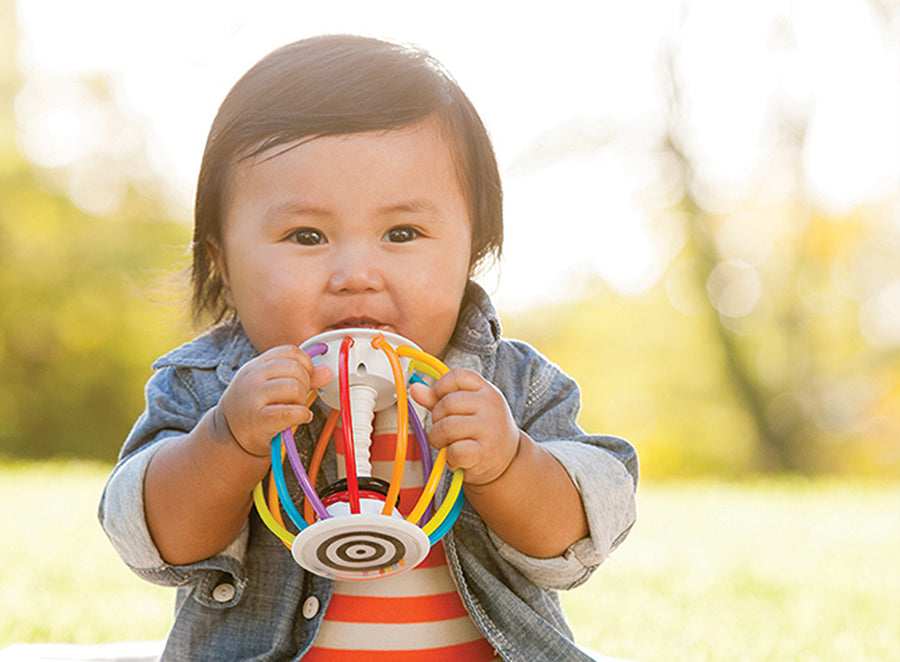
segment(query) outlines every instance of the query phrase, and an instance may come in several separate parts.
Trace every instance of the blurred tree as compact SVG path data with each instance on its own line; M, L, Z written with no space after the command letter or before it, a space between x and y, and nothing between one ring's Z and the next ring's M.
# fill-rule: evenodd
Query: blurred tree
M756 448L754 467L771 471L896 470L900 445L900 415L884 417L885 404L897 398L898 378L885 382L879 370L900 365L900 335L894 318L892 329L881 329L894 337L875 339L862 310L873 292L853 292L847 263L867 258L876 244L881 255L877 279L890 288L900 287L900 227L890 221L893 196L836 218L817 210L805 193L803 159L809 116L789 112L775 97L770 133L771 153L756 180L748 182L748 192L735 208L721 213L705 207L697 190L711 187L696 170L690 155L695 149L688 127L678 50L674 49L669 60L670 112L663 152L674 156L683 190L677 209L686 226L687 245L677 261L690 261L697 289L706 292L704 317L712 324L733 395L752 424ZM791 25L780 21L773 25L772 40L791 39ZM784 192L775 196L766 192L779 185Z
M185 335L186 330L166 323L162 314L171 312L160 302L177 303L177 290L161 287L160 273L183 261L190 228L174 219L166 206L127 180L108 213L101 216L78 207L62 190L73 171L40 170L26 162L18 149L14 103L21 84L16 66L15 3L5 0L0 5L0 24L5 33L0 41L0 454L30 457L66 455L112 459L141 408L141 386L149 373L149 362L164 349ZM121 115L100 79L81 82L110 116ZM81 172L81 186L90 191L93 182ZM95 187L107 184L101 177Z
M652 476L785 471L804 473L851 472L896 476L900 465L900 226L897 222L896 187L881 198L837 216L820 210L810 199L803 166L809 117L774 103L769 115L768 158L745 183L743 195L723 205L724 194L699 166L697 137L705 128L692 123L684 89L689 73L682 64L677 40L664 55L669 107L658 142L644 154L651 167L677 188L674 204L658 205L651 182L644 196L648 215L667 225L675 219L683 228L683 247L670 262L663 280L641 298L628 301L615 296L601 283L595 283L594 295L583 303L563 305L544 314L508 318L507 330L537 342L582 383L586 404L582 422L590 429L622 434L638 443L646 473ZM770 38L790 38L791 24L778 21ZM555 151L542 144L533 155L545 164ZM625 131L591 127L585 135L622 135ZM567 146L557 145L555 159L566 158ZM881 5L890 17L897 6Z

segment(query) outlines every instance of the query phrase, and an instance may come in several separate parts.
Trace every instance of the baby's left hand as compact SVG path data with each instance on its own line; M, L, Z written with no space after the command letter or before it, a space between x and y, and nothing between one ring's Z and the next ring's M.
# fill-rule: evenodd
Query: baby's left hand
M432 427L428 436L429 443L437 449L447 448L446 459L450 469L463 468L464 482L471 485L484 485L498 479L515 459L519 445L520 433L502 393L476 372L464 369L455 369L439 379L432 389L422 384L415 384L409 389L414 400L432 412Z

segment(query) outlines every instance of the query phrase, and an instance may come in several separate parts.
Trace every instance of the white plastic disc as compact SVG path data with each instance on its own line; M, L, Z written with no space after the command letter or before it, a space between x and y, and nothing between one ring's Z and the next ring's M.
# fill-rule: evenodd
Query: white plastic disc
M292 555L297 563L311 572L324 577L345 580L369 580L399 574L411 569L424 560L430 549L429 537L417 526L405 520L378 514L356 514L318 521L298 534L292 546Z
M380 411L396 403L396 389L391 365L382 350L372 347L372 341L380 335L394 348L404 345L419 349L415 343L394 333L365 328L350 328L333 330L311 337L301 345L301 349L308 350L313 346L322 343L328 345L328 351L312 358L315 366L325 365L331 368L334 378L327 384L318 390L318 394L330 408L340 408L339 382L338 378L340 349L343 339L348 336L354 338L354 345L348 349L349 386L366 385L375 390L375 400L374 411ZM401 358L400 362L404 372L408 367L411 359Z

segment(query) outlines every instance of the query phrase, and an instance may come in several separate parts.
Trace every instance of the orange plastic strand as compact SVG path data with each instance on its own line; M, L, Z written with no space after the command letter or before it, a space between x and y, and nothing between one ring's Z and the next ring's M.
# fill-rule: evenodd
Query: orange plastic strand
M390 515L393 511L398 500L406 461L408 437L408 418L407 391L401 363L395 349L380 335L372 341L372 346L383 351L391 365L396 388L398 422L395 455L389 489L382 512L383 515Z
M316 447L309 466L308 474L311 484L315 487L320 469L328 443L333 434L339 418L339 410L333 408L328 416L318 439ZM304 516L307 522L312 523L318 518L311 504L305 498L304 503Z

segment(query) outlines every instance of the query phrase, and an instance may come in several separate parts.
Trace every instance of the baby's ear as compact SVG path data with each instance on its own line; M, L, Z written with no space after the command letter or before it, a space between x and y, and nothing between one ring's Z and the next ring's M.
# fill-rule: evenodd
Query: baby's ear
M234 303L230 287L226 262L223 249L213 240L207 239L204 243L204 247L210 260L214 264L219 275L222 281L223 292L227 305L233 309Z

